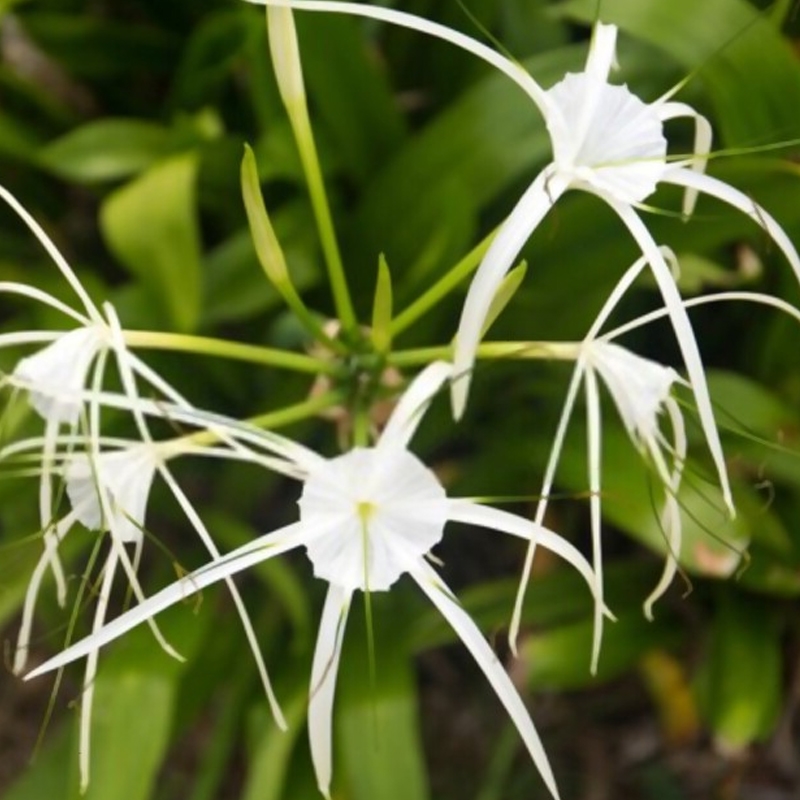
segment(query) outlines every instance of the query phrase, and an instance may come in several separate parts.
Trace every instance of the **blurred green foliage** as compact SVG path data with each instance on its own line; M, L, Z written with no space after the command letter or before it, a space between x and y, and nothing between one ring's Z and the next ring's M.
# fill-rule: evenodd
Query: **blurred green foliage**
M263 11L232 0L9 1L0 3L0 177L57 241L93 294L113 301L126 327L225 335L248 342L301 349L307 342L258 266L240 196L239 163L245 141L256 150L264 194L295 285L311 308L332 315L318 240L300 163L269 64ZM653 625L640 614L665 546L654 508L652 481L613 413L605 413L607 594L620 622L608 626L597 679L588 674L591 604L576 578L541 560L526 604L526 632L514 675L533 692L570 692L572 712L590 714L589 687L613 707L619 680L635 682L642 656L657 650L675 654L691 682L704 729L733 752L774 735L789 688L785 677L800 643L796 602L800 591L800 352L795 325L765 310L717 305L693 311L734 481L739 518L726 521L699 436L683 496L687 531L681 560L692 595L677 586L657 606ZM398 312L506 216L519 191L550 156L544 125L513 84L441 42L340 16L296 15L315 132L358 315L370 320L380 255L391 269L394 310ZM137 800L315 797L303 730L310 654L322 592L301 557L263 565L241 582L291 727L286 735L275 729L224 592L207 592L200 607L175 608L164 623L188 661L177 667L141 631L100 656L90 798ZM335 728L335 797L356 800L544 797L544 788L491 713L472 698L489 694L479 681L450 687L447 666L429 648L453 640L440 619L403 587L390 598L375 598L378 680L369 687L358 618L344 654ZM651 100L691 75L680 95L710 117L717 137L710 171L756 198L800 243L800 71L794 3L779 3L759 15L746 0L602 0L600 17L621 27L619 80ZM566 385L563 368L538 364L481 366L466 422L451 436L443 402L420 432L420 447L457 493L529 496L537 490ZM528 274L492 334L557 339L581 336L635 251L629 237L595 198L569 195L541 225L525 250ZM704 198L690 221L652 213L647 224L680 255L687 292L741 283L800 300L789 269L739 213ZM467 4L481 22L546 87L583 64L595 0L475 0ZM233 464L196 465L178 471L223 550L286 520L296 499L282 482ZM162 354L147 357L198 405L238 415L257 414L305 398L310 379L213 360ZM520 546L451 530L441 548L444 570L483 629L503 640L523 553ZM0 482L0 620L12 623L39 547L34 482ZM69 680L38 758L2 794L3 800L68 800L78 796L74 715L62 711L79 693ZM550 526L587 546L585 432L575 423L562 464ZM52 265L10 213L0 208L0 280L22 280L65 295ZM149 509L149 526L177 561L193 567L201 557L163 496ZM460 293L403 333L398 347L448 343L456 327ZM576 797L580 780L565 766L575 761L557 714L538 722L568 797ZM2 330L60 324L41 308L4 300ZM667 326L657 324L630 337L640 350L668 362L677 353ZM38 627L41 653L60 645L66 620L49 594ZM479 35L456 5L414 0L403 7ZM440 716L476 715L472 748L449 747ZM294 427L292 434L332 452L335 433L325 421ZM149 586L171 578L171 558L151 556L144 566ZM651 779L628 796L668 799L673 783ZM646 281L623 309L630 316L654 306ZM24 430L30 422L21 401L6 410L4 425ZM650 203L660 209L679 209L678 194L665 188ZM689 131L675 125L675 153L690 149ZM66 550L79 583L78 538ZM1 352L0 367L10 369L13 354ZM442 769L443 753L463 760ZM45 699L31 714L44 718Z

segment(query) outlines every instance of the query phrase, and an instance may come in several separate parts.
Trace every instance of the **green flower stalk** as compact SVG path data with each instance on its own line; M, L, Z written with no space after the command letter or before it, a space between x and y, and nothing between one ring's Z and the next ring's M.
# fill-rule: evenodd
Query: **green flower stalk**
M306 178L320 237L338 317L346 332L353 332L358 325L350 296L347 280L330 210L308 111L296 32L292 12L290 8L267 8L267 17L269 43L278 86L293 130Z

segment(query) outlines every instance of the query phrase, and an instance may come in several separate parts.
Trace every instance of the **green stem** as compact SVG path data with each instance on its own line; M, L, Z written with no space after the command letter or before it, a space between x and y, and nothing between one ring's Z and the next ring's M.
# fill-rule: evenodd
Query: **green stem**
M369 410L363 407L363 404L359 403L353 415L353 430L352 434L354 447L369 447L370 429Z
M325 189L321 168L305 101L299 100L286 106L299 151L319 232L322 247L338 317L345 331L354 330L358 324L352 303Z
M126 344L132 347L194 353L201 355L216 356L297 371L303 373L336 375L341 368L335 363L303 354L209 337L149 331L129 330L124 333Z
M246 424L266 430L273 430L302 420L317 415L319 412L344 402L346 398L345 392L338 390L325 393L306 401L283 408L277 411L268 412L243 420ZM200 446L213 444L220 441L221 436L212 429L203 429L169 441L165 446L177 453L181 452L184 443L189 443Z
M456 286L476 269L488 249L495 234L494 230L453 267L438 281L403 311L395 317L390 326L391 335L395 336L408 328L449 294L453 291Z
M339 355L347 355L349 351L346 345L328 334L312 312L307 307L291 283L285 282L279 285L275 284L285 303L291 309L315 340Z
M581 343L572 342L519 341L485 342L478 346L477 358L483 360L515 359L520 360L574 360L577 356ZM439 346L395 351L387 357L387 364L398 367L404 367L425 365L437 360L451 360L453 353L452 345Z
M334 390L297 404L286 407L278 411L270 412L250 418L246 421L252 425L264 429L276 429L316 415L321 411L343 403L346 397L346 393L340 390Z

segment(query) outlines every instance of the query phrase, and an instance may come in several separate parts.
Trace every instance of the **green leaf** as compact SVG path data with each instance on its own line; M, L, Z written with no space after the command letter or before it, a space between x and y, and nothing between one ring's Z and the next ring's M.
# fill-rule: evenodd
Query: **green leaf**
M106 118L79 127L41 149L39 153L39 163L60 177L79 182L90 182L119 179L143 171L167 152L169 132L161 125L143 120L116 119Z
M183 52L181 61L174 73L170 97L170 107L177 109L196 109L216 102L230 77L232 68L246 47L249 35L247 19L241 8L227 8L216 11L207 10L200 22L191 32Z
M20 121L6 114L0 114L0 153L19 159L28 160L35 156L39 137L32 132Z
M713 369L708 375L709 388L720 425L732 430L726 438L736 450L739 472L751 474L754 480L760 483L773 481L788 482L800 487L800 415L767 387L760 384L745 376Z
M250 753L248 774L244 790L241 796L242 800L280 800L285 796L285 785L290 762L300 733L303 729L308 700L308 691L307 684L303 683L302 690L296 691L289 701L282 704L288 730L282 731L277 727L272 718L265 719L259 727L262 731Z
M696 688L701 709L717 740L728 751L738 751L755 741L761 741L772 733L779 717L782 705L781 626L773 610L760 598L724 591L713 625L707 654L696 677Z
M156 164L136 180L111 194L101 208L102 231L111 250L130 272L139 278L159 305L174 328L183 331L191 331L196 327L201 307L202 279L200 261L201 246L195 207L195 189L197 169L196 154L184 154Z
M76 770L74 764L76 756L72 744L70 726L62 725L49 739L46 745L27 769L22 772L19 778L2 796L4 800L60 800L64 800L68 797L69 785L65 776L73 775L73 779L77 780Z
M263 199L255 156L249 145L245 144L245 150L241 165L241 183L243 200L252 237L259 261L267 277L275 287L282 291L286 285L291 283L284 255L273 228Z
M620 615L616 622L609 621L605 624L597 675L593 677L589 668L593 626L591 618L528 635L520 643L520 656L530 687L539 690L569 690L586 687L610 680L630 670L648 650L659 647L672 646L681 638L681 632L674 620L660 619L649 623L640 612L633 611Z
M392 316L392 286L390 270L384 255L380 254L372 317L372 335L375 348L378 352L384 353L388 351L391 345L391 332L390 327Z
M349 621L346 642L339 671L335 715L335 745L349 797L353 800L425 800L429 796L426 773L422 756L413 660L402 639L380 625L391 612L392 599L385 604L375 601L377 670L375 687L368 678L368 659L364 615L358 607L354 608ZM384 600L373 595L373 601Z
M92 724L92 751L90 784L87 793L81 795L76 782L70 796L76 800L82 797L88 800L106 800L113 797L124 797L128 800L148 800L155 785L156 776L169 742L170 726L178 682L164 673L136 670L109 672L102 670L102 663L96 680Z
M131 71L156 70L171 69L175 54L174 37L165 30L131 21L111 20L102 15L38 12L21 15L25 29L48 56L57 59L75 77L111 82L114 78L128 77Z

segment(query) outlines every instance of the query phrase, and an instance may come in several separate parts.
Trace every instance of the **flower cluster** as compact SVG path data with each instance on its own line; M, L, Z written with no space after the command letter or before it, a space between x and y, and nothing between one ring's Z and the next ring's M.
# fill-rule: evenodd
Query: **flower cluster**
M677 384L692 396L724 501L732 516L734 500L698 344L675 279L675 254L654 240L637 209L664 183L684 188L683 214L691 215L699 192L714 196L752 218L782 251L800 281L800 257L778 222L742 192L704 173L711 146L711 127L704 117L668 93L650 104L609 79L615 59L617 28L597 23L584 70L545 89L518 64L470 37L410 14L377 6L322 0L248 0L267 6L272 56L281 95L299 147L321 238L340 327L322 325L297 293L260 194L254 156L249 150L241 167L245 206L258 255L268 278L326 355L316 358L259 351L259 359L312 372L331 389L331 404L349 417L346 445L338 455L321 454L258 423L198 408L132 351L137 343L184 349L187 340L167 337L157 344L140 332L124 330L111 303L96 305L47 234L5 188L0 194L47 251L80 303L79 311L45 292L21 283L0 283L0 293L27 298L64 314L73 328L53 331L32 330L0 334L0 348L41 348L20 358L1 384L25 395L44 430L0 449L0 459L36 460L42 549L25 597L12 668L20 675L27 669L37 599L46 573L51 572L60 605L66 604L68 586L58 549L77 525L108 538L97 580L91 633L26 674L28 679L85 658L80 721L81 787L89 784L91 711L100 649L144 622L166 653L180 659L155 622L159 612L222 580L230 591L278 726L287 726L267 674L256 631L232 576L274 557L303 547L316 577L327 584L310 675L308 721L311 755L320 792L330 798L333 760L332 725L335 686L348 614L355 595L388 591L407 575L463 641L507 711L552 796L558 798L557 784L541 741L518 690L483 635L429 559L449 523L461 523L515 536L528 548L510 627L510 644L515 652L535 549L544 546L580 573L595 604L591 671L598 667L604 618L612 616L604 601L601 531L603 386L629 437L659 481L660 517L668 552L662 576L644 604L647 617L679 568L683 528L679 496L688 450L685 416L674 390ZM387 268L380 271L371 330L357 325L324 193L309 121L292 9L361 15L443 39L489 63L515 82L541 113L552 143L552 159L531 182L492 239L469 286L452 346L442 346L400 390L383 382L390 349L391 286ZM472 499L448 497L444 480L410 449L410 442L434 400L449 387L455 423L464 415L476 357L531 352L531 343L480 343L488 327L510 297L509 274L523 247L552 206L569 190L589 192L611 207L642 253L621 277L581 342L541 342L542 357L575 364L532 519ZM299 485L296 519L224 554L173 473L171 462L188 457L240 461L282 476ZM152 485L162 481L207 554L207 563L150 595L141 586L139 571ZM582 386L585 394L591 559L545 524L567 431ZM686 373L636 354L617 341L623 333L660 315L669 318ZM612 313L640 275L650 268L664 308L627 326L603 333ZM695 150L686 157L670 157L663 123L678 117L693 121ZM121 570L136 602L127 610L108 620L112 590ZM729 297L773 305L800 319L800 312L776 298L736 292ZM110 436L106 418L123 415L131 435ZM390 394L393 410L376 424L375 408ZM326 407L313 397L302 409L308 416ZM197 353L212 347L198 336Z

